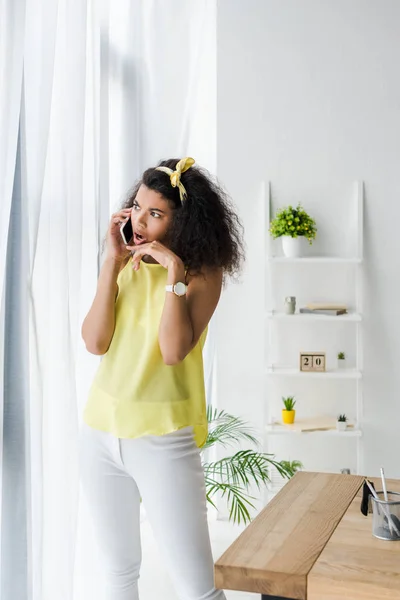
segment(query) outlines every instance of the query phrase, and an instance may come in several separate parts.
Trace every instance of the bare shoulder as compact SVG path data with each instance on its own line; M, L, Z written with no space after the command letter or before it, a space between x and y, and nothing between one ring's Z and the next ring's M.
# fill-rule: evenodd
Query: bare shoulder
M190 291L199 290L207 288L209 289L211 288L216 290L220 292L222 287L223 279L223 273L222 269L203 268L201 273L193 275L188 273L186 277L186 282L188 286L188 292Z

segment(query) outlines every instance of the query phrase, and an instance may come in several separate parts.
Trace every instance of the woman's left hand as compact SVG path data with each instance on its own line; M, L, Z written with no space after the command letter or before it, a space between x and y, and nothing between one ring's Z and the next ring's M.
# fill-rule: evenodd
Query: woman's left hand
M151 256L153 258L166 269L168 269L173 266L184 266L180 258L170 250L158 241L153 241L151 242L135 246L126 246L129 251L134 252L132 260L132 268L137 271L140 267L140 262L145 255Z

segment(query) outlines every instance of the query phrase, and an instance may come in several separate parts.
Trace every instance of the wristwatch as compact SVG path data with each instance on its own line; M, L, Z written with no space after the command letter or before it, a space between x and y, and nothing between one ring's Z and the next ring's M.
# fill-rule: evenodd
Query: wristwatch
M172 292L176 295L180 297L186 295L187 287L183 282L178 282L175 284L167 285L166 287L166 291L168 292Z

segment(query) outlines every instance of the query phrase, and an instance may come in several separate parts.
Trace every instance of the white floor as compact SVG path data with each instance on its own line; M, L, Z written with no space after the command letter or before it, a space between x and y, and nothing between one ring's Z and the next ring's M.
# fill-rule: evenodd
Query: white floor
M142 538L143 558L142 571L140 581L140 596L141 600L154 600L159 597L165 600L178 600L171 583L165 570L149 525L147 521L142 523ZM222 521L210 521L210 534L212 543L214 558L216 560L238 536L244 528L238 527ZM226 591L227 600L252 600L259 599L261 595L241 592Z

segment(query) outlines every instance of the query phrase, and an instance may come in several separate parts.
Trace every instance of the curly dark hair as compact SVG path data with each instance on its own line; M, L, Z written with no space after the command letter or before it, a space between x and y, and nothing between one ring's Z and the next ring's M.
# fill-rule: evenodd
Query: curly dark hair
M244 257L243 228L228 196L221 187L206 170L197 166L193 166L181 175L181 181L187 192L187 199L181 203L178 187L172 187L168 174L153 167L146 170L141 178L135 185L122 207L131 208L139 189L142 184L160 194L171 203L174 209L172 222L167 235L169 248L181 258L191 274L201 273L202 268L221 268L226 275L236 276L240 271ZM178 159L168 159L160 162L157 166L165 166L175 170Z

